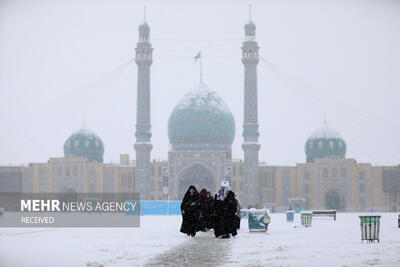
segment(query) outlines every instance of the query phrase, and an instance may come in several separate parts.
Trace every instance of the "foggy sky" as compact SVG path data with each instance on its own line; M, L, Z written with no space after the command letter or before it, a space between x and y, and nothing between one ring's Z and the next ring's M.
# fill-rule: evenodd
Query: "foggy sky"
M233 149L233 158L242 158L243 90L243 66L240 60L244 31L243 26L248 20L248 3L253 5L252 18L257 27L256 36L264 60L258 64L258 79L260 139L260 160L270 164L291 165L305 161L304 144L309 135L323 124L324 113L329 124L343 136L347 145L347 158L353 158L360 162L388 165L399 164L400 154L400 72L400 3L396 1L166 1L44 1L0 0L0 164L14 163L45 162L51 157L63 157L63 144L72 133L82 127L83 122L101 137L105 145L104 162L118 162L120 153L127 153L134 159L137 66L132 60L138 36L138 25L143 22L143 6L147 6L147 21L151 28L150 37L154 50L151 70L152 158L167 159L169 145L167 133L167 121L175 105L187 91L199 83L199 64L193 61L198 51L202 51L205 82L223 98L235 117L236 133Z

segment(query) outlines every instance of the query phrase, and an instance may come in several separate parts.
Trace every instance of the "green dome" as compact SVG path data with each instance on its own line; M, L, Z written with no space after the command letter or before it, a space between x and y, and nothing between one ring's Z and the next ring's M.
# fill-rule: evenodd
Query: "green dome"
M169 118L168 125L168 136L173 149L177 150L182 149L226 149L230 150L234 139L235 131L235 123L232 113L222 99L216 93L202 82L200 85L193 89L182 98L175 107Z
M82 129L74 133L65 141L64 146L64 157L87 157L88 161L103 162L104 146L103 142L98 135L88 129L82 128Z
M346 144L344 140L337 131L328 126L325 121L323 126L312 133L306 142L305 146L305 150L307 162L312 162L316 158L344 158L346 153Z

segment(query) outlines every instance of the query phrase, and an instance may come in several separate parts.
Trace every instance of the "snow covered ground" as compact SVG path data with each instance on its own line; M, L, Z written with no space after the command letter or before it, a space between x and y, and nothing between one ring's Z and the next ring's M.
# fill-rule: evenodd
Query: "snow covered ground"
M294 223L286 223L284 214L271 214L271 223L268 233L249 233L246 220L242 220L242 227L237 237L229 239L214 239L212 232L198 234L194 239L179 233L181 220L180 216L145 216L141 218L141 228L99 228L95 229L75 228L18 228L0 228L0 266L18 267L23 266L156 266L164 265L169 266L247 266L363 266L367 265L400 266L400 231L397 227L397 213L382 213L380 243L361 243L359 217L354 213L338 213L336 222L331 218L313 218L312 228L304 228L300 226L298 213Z
M249 233L247 229L242 230L238 239L233 242L229 261L238 265L244 262L249 265L296 266L358 266L373 265L400 266L400 231L397 227L397 214L391 213L383 213L381 220L380 243L361 243L361 235L359 214L351 213L338 213L336 222L331 218L313 218L312 227L306 228L300 226L300 215L296 214L294 223L285 223L285 214L272 214L271 223L269 231L266 235L253 233Z

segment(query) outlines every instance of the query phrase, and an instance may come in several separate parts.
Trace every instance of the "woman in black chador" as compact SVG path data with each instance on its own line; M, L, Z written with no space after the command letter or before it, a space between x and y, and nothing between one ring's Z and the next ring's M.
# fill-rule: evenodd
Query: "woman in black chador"
M213 222L212 224L213 217L212 219L213 212L213 208L212 204L213 200L211 196L207 190L203 188L200 192L199 196L200 204L200 212L198 224L198 230L201 231L207 231L212 228Z
M237 229L239 228L240 222L238 226L237 206L237 202L236 199L235 194L233 191L229 191L224 201L225 211L226 212L225 217L227 229L226 228L227 233L232 234L232 236L236 236L237 234Z
M210 192L208 190L206 195L208 200L208 219L206 223L206 228L211 229L215 228L214 227L215 212L214 207L214 200Z
M215 196L214 203L215 214L214 227L214 233L217 238L219 237L224 238L229 238L231 233L233 236L237 235L236 217L235 213L237 212L237 206L234 192L229 189L229 184L226 180L221 183L221 187Z
M181 204L181 209L182 217L183 221L180 230L181 232L194 237L196 234L196 230L198 222L200 206L199 199L199 194L195 186L191 185L186 192Z

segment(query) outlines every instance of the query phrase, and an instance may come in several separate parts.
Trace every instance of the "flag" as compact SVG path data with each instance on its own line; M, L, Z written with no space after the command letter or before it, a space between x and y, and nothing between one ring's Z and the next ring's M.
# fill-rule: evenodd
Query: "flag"
M197 59L201 59L201 52L200 50L194 58L194 59L196 63Z

